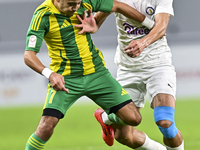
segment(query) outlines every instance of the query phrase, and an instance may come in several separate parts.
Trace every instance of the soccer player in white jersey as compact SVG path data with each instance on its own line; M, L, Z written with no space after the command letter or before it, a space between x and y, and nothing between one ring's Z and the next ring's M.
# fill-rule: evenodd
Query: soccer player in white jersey
M125 3L136 9L150 19L154 20L155 24L152 30L150 30L142 24L128 18L119 13L115 13L118 36L118 44L115 57L115 62L118 66L117 79L119 82L129 94L139 110L145 105L144 96L148 93L150 100L150 105L153 110L154 108L154 114L155 122L163 135L163 141L166 148L161 147L157 149L158 143L148 138L146 134L138 130L131 126L123 125L125 126L112 124L112 120L115 119L114 115L107 115L102 109L97 109L94 114L98 122L101 124L103 131L106 131L107 126L112 126L115 137L119 142L130 147L131 148L139 150L159 150L163 149L172 150L184 150L184 144L181 132L177 128L174 121L175 105L176 81L176 75L174 67L172 64L171 53L170 49L167 43L166 32L170 17L174 16L174 12L172 6L173 0L117 0ZM90 14L89 18L84 18L82 21L82 32L96 32L106 18L109 14L99 12L94 15L96 22L96 26L90 22L87 22L93 14ZM104 140L112 139L112 134L102 132ZM88 29L88 25L94 26ZM147 19L145 24L149 24ZM94 28L94 31L90 30Z

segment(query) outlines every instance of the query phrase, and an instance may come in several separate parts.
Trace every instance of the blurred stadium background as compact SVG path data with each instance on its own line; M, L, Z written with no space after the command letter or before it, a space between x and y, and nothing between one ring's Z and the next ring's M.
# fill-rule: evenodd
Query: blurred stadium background
M0 64L0 115L0 121L2 128L0 124L0 149L6 150L6 146L1 149L2 141L7 133L6 131L12 129L5 129L16 122L17 122L16 118L21 118L28 125L31 120L29 116L35 116L34 111L35 111L37 118L34 124L33 131L27 131L26 139L34 130L40 117L40 110L42 107L46 94L47 80L39 74L35 73L24 64L23 59L23 54L25 49L26 33L33 13L35 9L43 0L0 0ZM184 115L194 117L194 120L200 120L199 114L200 114L199 106L200 102L200 39L200 20L197 14L200 4L200 0L174 0L174 5L175 17L171 18L167 32L167 38L173 54L173 63L176 68L177 76L177 98L178 104L183 105L183 107L178 107L180 111L179 115L184 121L191 118L183 118ZM98 32L93 35L93 40L97 47L103 52L107 66L113 76L116 77L116 67L113 61L116 45L117 47L117 34L115 24L115 18L113 14L111 14ZM50 61L47 55L47 51L45 43L44 43L39 54L38 55L44 64L48 65ZM96 106L94 106L85 96L76 103L91 108L91 114ZM20 134L13 132L9 134L13 138L6 136L8 140L14 140L14 137ZM90 150L99 148L92 147L78 148L76 144L74 150L85 149ZM199 122L192 122L192 127L195 123L196 127L200 124ZM185 110L192 110L192 112L185 114ZM198 139L192 140L200 143L200 139L198 135ZM95 124L96 128L100 130L97 123ZM17 147L12 150L17 150L22 149ZM23 109L25 113L18 113ZM24 110L24 108L30 108L31 109ZM74 124L78 124L80 122L74 122ZM185 124L185 128L189 127L189 126ZM145 126L144 126L144 130L148 130ZM78 111L81 109L76 106ZM88 145L82 143L80 145ZM195 130L198 128L192 128ZM118 149L117 147L112 149Z

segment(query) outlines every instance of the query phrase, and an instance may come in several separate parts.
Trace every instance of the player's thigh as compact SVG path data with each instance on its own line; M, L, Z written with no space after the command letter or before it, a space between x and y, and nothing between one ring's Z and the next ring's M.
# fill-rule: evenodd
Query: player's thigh
M158 99L162 98L163 99L167 99L171 101L171 99L175 99L176 93L176 74L173 66L162 66L160 67L156 67L152 69L148 72L148 80L146 81L147 89L148 93L150 97L150 102L152 103L153 100L156 95L158 95L157 98Z
M142 71L137 70L135 71L121 69L119 66L117 73L117 80L123 87L128 93L136 106L139 107L144 107L145 101L146 90L146 86L143 81L142 74L143 74Z
M160 106L167 106L175 108L175 99L172 95L168 94L160 93L156 95L155 95L151 104L151 107L154 108Z
M123 120L125 124L126 123L128 125L136 126L140 124L142 118L141 117L141 116L134 103L131 100L131 102L127 104L117 111L116 114L119 118Z
M86 96L87 96L90 98L97 104L105 110L108 114L114 112L110 109L116 106L116 110L113 111L117 111L119 109L117 106L123 103L127 103L125 102L132 99L130 97L128 94L120 84L114 79L110 73L106 70L106 71L101 72L90 75L88 81L87 92Z
M69 93L68 93L64 91L55 91L51 86L51 84L48 85L47 92L46 100L44 105L44 109L54 109L60 111L62 114L64 116L69 108L73 105L76 100L83 95L82 88L83 90L84 85L82 84L83 82L81 78L72 78L70 79L65 79L65 87L69 89Z

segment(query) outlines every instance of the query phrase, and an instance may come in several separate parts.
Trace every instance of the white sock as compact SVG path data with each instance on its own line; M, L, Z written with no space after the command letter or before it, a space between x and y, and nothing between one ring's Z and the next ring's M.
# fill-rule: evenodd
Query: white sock
M113 124L112 123L109 119L107 113L105 112L104 111L101 115L102 119L104 123L104 124L109 125Z
M151 139L145 134L146 138L144 144L140 147L135 150L166 150L166 147L159 143Z
M171 148L167 146L166 145L167 150L184 150L184 140L181 145L177 147L173 148Z

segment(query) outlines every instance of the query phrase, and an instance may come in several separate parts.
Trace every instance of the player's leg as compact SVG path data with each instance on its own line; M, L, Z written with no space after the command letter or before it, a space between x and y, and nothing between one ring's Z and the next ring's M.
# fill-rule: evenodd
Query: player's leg
M87 87L87 92L86 96L90 98L97 104L102 108L104 109L107 114L118 113L116 114L120 116L117 116L115 114L112 121L117 124L124 124L137 125L139 124L141 120L141 116L139 112L138 112L129 95L128 94L116 80L110 74L107 70L94 74L88 76L88 82L86 83L90 83ZM102 121L101 115L103 111L99 109L95 111L94 115L101 125L103 130L103 138L108 145L110 146L113 144L114 140L114 135L113 130L110 126L106 126ZM104 139L105 136L108 140Z
M100 124L101 124L103 132L101 133L104 133L106 128L110 128L114 129L114 131L115 139L122 144L134 149L141 150L166 150L166 148L161 144L151 139L144 133L134 128L136 127L133 126L117 124L113 124L108 118L107 114L101 109L101 114L96 110L95 112L95 116ZM108 137L104 134L102 135L104 140L107 144L107 145L112 146L114 141L111 142L111 138Z
M166 148L161 144L151 139L143 132L136 129L132 126L126 126L113 124L112 126L115 132L115 139L122 144L127 146L133 149L140 150L166 150Z
M45 144L51 136L53 133L54 129L57 124L59 120L58 118L50 116L42 116L42 117L38 126L35 132L35 133L32 134L29 138L27 142L25 150L33 150L44 149Z
M44 149L45 144L49 139L52 135L55 127L59 121L59 120L63 118L69 108L81 95L81 90L84 86L77 83L84 83L78 78L74 79L70 79L64 83L67 83L66 87L70 90L70 94L63 91L55 91L50 85L50 83L48 86L46 99L45 103L42 117L38 126L36 130L29 138L27 142L25 150L33 150ZM71 88L71 87L75 88L75 90ZM65 80L67 80L66 77Z
M97 109L94 114L97 120L101 125L103 130L102 135L105 142L110 146L114 143L114 138L111 142L112 136L108 137L107 135L109 135L109 131L112 129L110 125L113 124L117 124L119 125L115 126L112 125L115 130L115 138L120 142L125 145L129 146L131 148L137 148L143 150L165 150L166 148L160 144L150 139L142 132L137 130L133 127L127 125L126 117L125 119L120 119L122 118L127 114L131 115L138 114L139 114L139 108L136 108L134 104L132 103L127 103L131 105L124 105L124 107L121 107L117 112L115 109L111 108L112 111L107 111L107 113L100 109ZM137 104L141 106L144 105L144 97L142 97L144 94L140 92L140 88L139 91L139 95L136 99L138 99L142 101L137 103ZM116 100L120 98L120 95L116 96L113 96L109 99L116 98ZM126 94L126 90L122 90L121 95ZM138 125L139 121L138 123L132 123L132 126ZM118 107L117 105L116 108L118 108L122 105L120 103ZM135 84L135 88L139 86ZM133 95L138 95L138 94L134 93ZM118 116L114 115L115 112ZM104 132L107 130L108 128L108 132ZM109 112L109 115L106 114ZM111 84L109 83L109 85L113 85ZM123 126L121 125L125 125L127 126ZM132 75L131 78L133 79ZM141 119L140 117L137 118ZM156 149L154 148L159 147ZM113 86L116 87L118 86ZM133 114L128 114L131 113Z
M111 112L112 112L109 118L111 119L109 120L116 124L119 124L118 119L122 120L123 121L119 123L123 125L128 125L135 126L139 125L141 121L141 116L135 105L132 101L133 100L128 100L130 101L125 102L125 104L123 103L119 105L115 106L111 108ZM124 104L124 105L122 108L121 105L122 105Z
M123 88L112 76L107 69L104 71L94 74L92 74L86 77L88 85L87 88L87 92L86 96L90 98L97 104L104 109L107 114L111 114L113 113L117 115L115 119L111 121L115 122L113 123L122 124L133 125L137 125L139 124L141 120L141 116L139 112L135 106L127 92L123 89Z
M154 110L154 115L155 121L163 135L164 142L168 150L169 149L180 150L184 150L183 138L182 137L181 133L176 126L174 117L175 109L175 103L176 83L176 74L173 66L166 65L168 66L164 66L153 68L152 67L149 71L150 78L147 79L151 82L147 83L148 94L149 92L151 99L151 106Z
M113 130L114 128L115 138L118 142L131 148L135 149L142 146L144 144L145 140L145 138L146 138L144 133L138 130L136 130L134 126L125 125L113 124L112 125Z
M154 107L154 113L155 121L163 135L163 140L168 150L184 150L184 147L182 135L181 133L176 126L175 123L174 115L175 111L175 100L173 96L168 94L157 94L154 98L152 104L153 109Z
M144 76L145 73L143 69L134 71L128 69L124 69L124 67L120 66L118 67L117 76L117 80L125 89L128 93L132 99L138 110L139 112L140 110L140 109L144 107L145 101L144 97L146 94L146 82L143 81L146 79L146 76ZM151 139L143 132L135 129L135 127L130 127L132 126L126 127L128 126L123 126L123 128L116 130L115 131L116 139L121 141L121 143L126 145L132 148L136 148L137 146L137 150L165 150L166 148L161 144ZM125 141L123 139L130 139ZM125 136L128 135L128 138ZM123 141L126 142L124 144ZM123 132L119 131L122 130ZM118 133L116 132L117 130L118 132ZM131 133L135 132L134 133L134 134Z
M113 121L115 124L126 125L125 121L128 118L125 118L125 120L122 120L122 119L113 113L108 116L106 112L102 109L97 109L94 114L95 117L100 124L102 128L102 137L103 139L107 145L112 146L114 143L114 131L111 125L113 125ZM134 119L133 122L136 126L138 123L136 125L136 121ZM107 118L111 118L110 120ZM121 143L124 144L125 146L125 143ZM126 106L127 105L123 106L126 107ZM123 108L122 106L121 110ZM123 110L122 113L124 113ZM129 121L128 119L127 123ZM136 120L138 119L137 117ZM105 121L106 123L103 122ZM118 104L117 106L119 106ZM119 133L118 135L120 135ZM118 139L120 139L119 137Z

